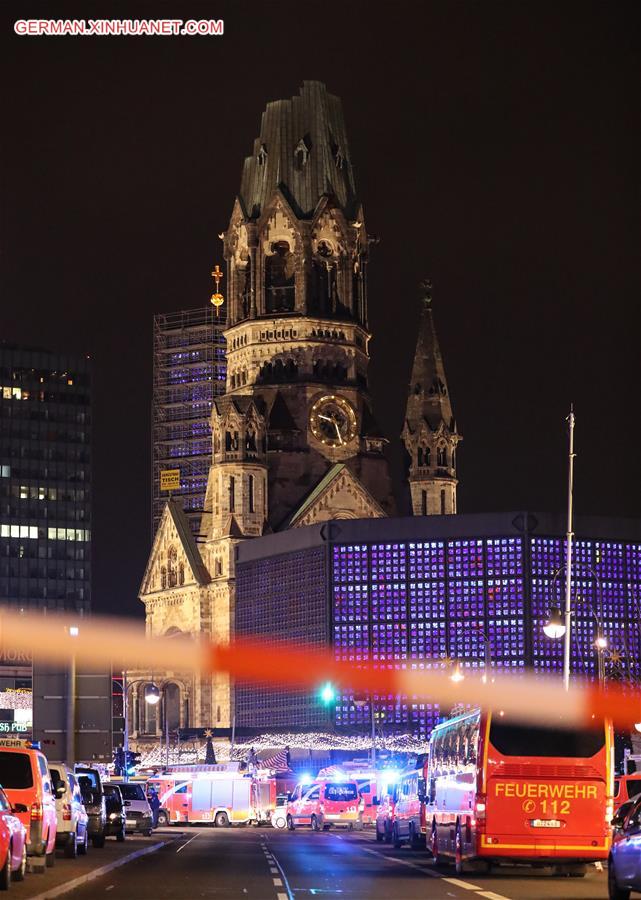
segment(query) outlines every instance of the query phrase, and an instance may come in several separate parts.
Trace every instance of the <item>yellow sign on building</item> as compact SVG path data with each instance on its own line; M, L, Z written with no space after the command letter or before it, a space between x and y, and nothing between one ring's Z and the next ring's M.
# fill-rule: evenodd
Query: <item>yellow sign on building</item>
M160 470L160 491L169 491L178 490L180 487L180 469L173 469L169 470Z

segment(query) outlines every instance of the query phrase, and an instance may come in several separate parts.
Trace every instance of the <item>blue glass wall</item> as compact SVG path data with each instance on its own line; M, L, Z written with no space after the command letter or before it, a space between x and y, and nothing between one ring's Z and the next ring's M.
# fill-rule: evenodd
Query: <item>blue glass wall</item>
M484 669L487 644L492 668L517 672L527 667L545 671L561 671L564 642L548 639L542 631L552 606L563 606L565 587L565 539L520 536L454 540L333 545L331 558L332 636L337 659L371 662L379 667L425 669L450 666L454 659L475 671ZM639 677L641 618L641 544L582 540L575 543L572 589L574 613L570 662L574 671L594 678L598 662L594 645L598 619L609 644L603 656L607 678ZM388 731L408 731L426 737L441 714L440 708L421 697L374 696L375 727ZM337 727L369 727L371 720L370 704L348 693L336 699L335 720Z

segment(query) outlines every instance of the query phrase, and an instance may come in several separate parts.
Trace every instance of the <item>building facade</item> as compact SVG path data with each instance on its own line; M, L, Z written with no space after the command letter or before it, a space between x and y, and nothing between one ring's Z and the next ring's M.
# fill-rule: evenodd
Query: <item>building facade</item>
M340 101L317 82L304 82L298 97L268 103L251 155L245 159L239 191L223 241L227 273L226 385L224 395L213 400L211 459L198 543L188 526L188 512L174 497L164 506L140 592L149 635L190 634L225 643L233 635L236 597L235 560L240 545L264 540L266 535L329 521L384 518L397 513L385 448L388 441L376 421L369 389L368 265L370 240L354 179L354 172ZM413 379L414 398L408 409L404 435L418 498L413 513L455 512L456 477L454 449L459 438L446 393L445 376L430 312L422 315ZM232 727L235 700L227 675L196 678L175 671L163 660L162 673L133 672L141 693L132 697L131 720L142 735L163 727L161 719L151 721L142 701L145 680L154 678L175 700L170 719L184 727Z
M445 668L458 662L465 668L516 672L526 670L562 673L563 641L550 640L542 631L552 608L563 606L565 570L565 526L561 518L542 514L508 513L338 522L274 535L238 547L236 566L236 633L240 636L258 636L273 647L276 661L280 644L333 647L337 659L383 667L420 669ZM602 652L606 677L640 683L641 663L641 523L635 520L577 519L572 588L574 609L571 663L573 672L595 678L597 671L597 618L609 645ZM369 729L372 709L346 691L328 712L314 693L278 689L273 685L238 685L236 691L236 725L243 728L328 727L353 731ZM429 697L373 696L377 726L387 733L409 732L424 739L443 713Z
M91 367L89 359L0 344L0 603L31 610L37 609L89 611L91 599Z
M214 397L225 392L225 344L223 333L226 326L224 310L218 316L212 305L208 307L155 315L153 326L152 465L152 538L156 533L167 497L160 489L160 471L166 469L180 469L180 488L172 493L180 498L193 534L199 534L212 455L211 416Z

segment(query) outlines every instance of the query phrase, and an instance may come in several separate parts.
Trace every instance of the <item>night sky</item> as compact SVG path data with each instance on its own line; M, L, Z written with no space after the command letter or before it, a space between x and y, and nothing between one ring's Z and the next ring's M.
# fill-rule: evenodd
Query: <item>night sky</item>
M371 387L378 419L392 441L400 433L418 319L417 284L427 273L434 282L434 310L456 417L464 439L459 455L459 511L565 510L567 473L565 417L573 400L577 417L576 514L640 515L639 442L639 7L637 2L396 2L377 15L371 3L210 2L36 3L27 1L2 4L2 192L0 337L25 345L91 354L94 361L94 609L141 615L137 594L150 546L150 423L153 313L204 306L211 292L212 264L223 262L218 232L227 227L245 155L250 154L266 102L296 94L303 79L320 79L343 100L355 175L369 231L381 236L370 263ZM12 31L15 18L225 18L224 37L52 38L17 37Z

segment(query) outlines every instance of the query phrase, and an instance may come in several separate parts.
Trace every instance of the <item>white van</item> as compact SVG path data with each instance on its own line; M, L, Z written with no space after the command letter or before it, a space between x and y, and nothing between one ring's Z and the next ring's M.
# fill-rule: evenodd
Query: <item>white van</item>
M123 798L126 816L126 831L131 832L137 831L147 835L152 835L153 819L152 811L146 796L143 784L134 782L117 782Z
M63 763L49 763L49 767L55 799L57 822L56 847L64 849L65 856L74 859L77 853L86 854L88 846L89 833L88 824L88 815L83 803L79 784L74 773Z

